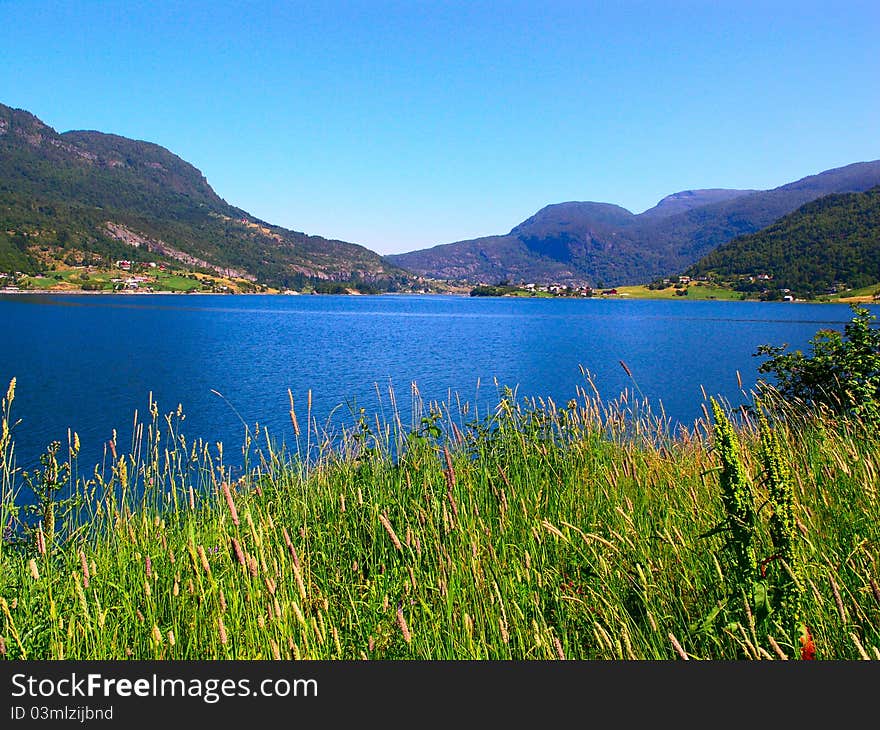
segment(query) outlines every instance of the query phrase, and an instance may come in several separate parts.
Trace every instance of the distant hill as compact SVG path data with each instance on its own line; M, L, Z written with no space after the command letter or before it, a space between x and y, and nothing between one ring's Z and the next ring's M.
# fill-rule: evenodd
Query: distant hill
M697 208L712 204L725 202L758 191L752 190L724 189L702 189L700 190L688 190L674 193L665 197L654 207L645 211L637 217L641 222L665 218Z
M492 283L505 279L568 284L613 285L639 283L680 272L720 245L740 235L756 232L807 202L831 193L860 192L880 184L880 161L857 163L811 176L768 191L713 189L684 191L665 197L654 207L638 215L614 205L590 202L570 202L546 207L504 235L469 240L387 257L393 262L413 272L440 279L462 279Z
M213 190L199 170L159 145L95 131L73 131L60 134L28 112L0 105L0 271L32 271L39 267L37 259L55 258L72 260L155 259L171 261L180 266L244 278L280 287L298 287L309 281L365 281L387 289L399 286L413 278L372 251L355 244L308 235L267 223L227 203Z
M759 232L737 238L719 247L688 268L685 273L691 276L706 276L744 291L766 290L776 299L787 288L792 296L807 297L828 293L845 288L856 289L880 283L880 185L863 193L833 194L808 203Z

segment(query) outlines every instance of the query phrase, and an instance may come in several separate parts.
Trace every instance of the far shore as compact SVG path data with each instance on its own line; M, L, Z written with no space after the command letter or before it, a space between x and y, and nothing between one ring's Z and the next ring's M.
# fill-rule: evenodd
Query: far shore
M324 294L316 292L289 292L279 291L257 292L216 292L196 290L180 291L160 290L156 291L134 290L109 291L105 290L80 290L76 289L66 290L53 289L46 290L36 289L16 290L0 289L0 295L53 296L83 295L88 296L151 296L155 295L194 296L338 296L350 296L354 297L395 295L426 296L446 295L467 297L468 293L456 292L437 292L433 293L419 292L382 292L375 294L366 294L354 291L343 294Z
M209 295L224 295L234 294L230 292L209 292L193 290L189 291L173 291L165 290L153 291L135 290L117 291L95 290L81 290L77 289L65 290L46 290L36 289L16 290L0 289L0 294L11 295L86 295L138 296L149 295L184 295L188 296ZM253 295L282 294L282 292L244 292L235 294L236 296Z
M189 297L196 296L322 296L385 296L390 295L425 296L453 296L471 298L468 293L451 291L431 293L419 292L384 292L376 294L350 293L341 295L295 292L288 293L281 291L259 292L210 292L194 290L188 291L171 291L167 290L151 291L134 290L116 291L100 290L96 291L72 289L68 290L44 290L36 289L16 290L0 289L0 296L72 296L149 296L164 295ZM561 297L488 296L478 297L484 299L530 299L534 298L553 299L566 299L586 301L665 301L688 302L701 301L794 304L864 304L880 306L880 301L870 296L861 296L831 300L804 300L765 302L755 299L695 299L662 297L632 297L625 295L589 297Z

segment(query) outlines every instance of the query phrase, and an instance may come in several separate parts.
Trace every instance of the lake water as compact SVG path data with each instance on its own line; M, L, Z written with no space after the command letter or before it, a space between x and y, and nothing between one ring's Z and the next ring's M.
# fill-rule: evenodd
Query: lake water
M246 424L266 426L276 438L292 441L287 389L291 389L303 420L308 389L313 390L313 412L321 425L333 411L333 423L349 424L358 408L389 413L388 385L393 385L406 420L410 401L410 384L415 381L425 401L460 398L483 411L498 403L497 383L518 388L518 396L548 396L563 405L584 382L579 365L592 372L602 397L609 400L633 384L618 362L624 360L644 394L676 421L689 424L701 415L702 390L742 403L735 372L740 371L746 390L754 384L760 360L752 355L761 343L804 347L819 328L841 327L852 316L848 306L774 303L482 298L442 296L45 296L0 296L0 389L17 377L14 415L22 420L15 431L18 465L28 468L53 438L66 443L68 427L78 432L82 443L81 466L97 462L115 427L123 449L130 441L135 410L144 416L151 391L162 413L184 406L186 436L224 442L227 454L239 452Z

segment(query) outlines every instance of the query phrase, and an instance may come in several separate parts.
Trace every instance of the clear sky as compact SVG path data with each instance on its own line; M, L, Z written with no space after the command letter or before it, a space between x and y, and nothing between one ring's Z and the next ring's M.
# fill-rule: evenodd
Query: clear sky
M0 102L32 112L58 130L95 129L159 143L200 168L221 197L261 218L293 229L359 243L384 254L507 231L546 204L574 200L613 202L639 213L673 191L704 187L770 188L822 170L880 156L880 4L875 0L769 2L728 1L604 2L356 1L268 2L0 0Z

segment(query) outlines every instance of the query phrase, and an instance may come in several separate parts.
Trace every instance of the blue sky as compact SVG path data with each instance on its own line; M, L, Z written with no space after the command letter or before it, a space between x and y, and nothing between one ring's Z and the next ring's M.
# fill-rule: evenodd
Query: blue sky
M94 129L157 142L200 168L221 197L261 218L300 231L356 242L384 254L506 231L546 204L571 200L612 201L639 213L673 191L703 187L769 188L829 168L880 156L880 3L849 1L833 6L827 2L419 2L99 2L0 1L0 103L29 110L58 130Z

